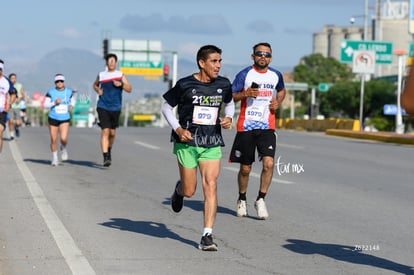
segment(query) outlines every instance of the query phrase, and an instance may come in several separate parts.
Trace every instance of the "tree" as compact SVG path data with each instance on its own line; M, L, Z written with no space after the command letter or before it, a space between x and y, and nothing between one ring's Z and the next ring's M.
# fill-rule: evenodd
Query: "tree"
M344 117L355 119L359 119L360 97L360 82L354 81L353 82L347 81L343 81L337 83L328 90L330 91L320 96L321 104L321 111L325 116ZM395 88L396 88L394 84L383 80L373 80L365 82L364 95L363 117L378 117L383 116L383 108L385 104L392 104L396 101Z
M318 92L319 110L326 117L342 117L354 119L359 119L360 99L360 82L355 80L355 75L349 66L340 62L333 58L326 58L319 54L312 54L303 58L298 66L294 67L293 77L296 82L305 82L314 87L321 83L333 83L334 85L330 87L329 91L324 93ZM388 120L393 118L383 116L383 105L396 102L395 85L389 82L381 80L373 80L365 82L364 91L364 96L363 117L380 117ZM309 106L309 92L297 95L303 106Z
M320 83L334 83L338 81L350 80L354 78L354 75L349 67L345 64L340 63L340 62L333 58L326 58L320 54L314 54L307 56L303 57L299 65L294 68L293 77L297 82L305 82L312 86L316 86Z
M328 117L338 117L353 118L357 118L359 114L359 94L360 90L357 82L345 81L338 82L329 89L329 91L319 96L320 102L320 109L321 113Z
M320 83L335 83L341 81L349 80L353 79L354 75L351 70L347 65L341 63L333 58L326 58L320 54L314 54L307 56L303 57L299 65L295 66L293 73L293 77L296 82L304 82L311 86L316 86ZM303 106L310 106L310 99L309 92L296 93L298 99ZM304 109L308 109L307 107Z

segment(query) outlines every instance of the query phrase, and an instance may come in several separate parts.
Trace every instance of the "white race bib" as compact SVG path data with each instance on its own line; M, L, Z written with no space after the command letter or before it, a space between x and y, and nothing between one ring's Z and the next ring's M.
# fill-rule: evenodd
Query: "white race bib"
M204 106L194 106L193 117L193 121L191 121L195 124L204 125L215 125L217 120L218 112L218 108L214 107Z
M68 113L68 105L64 104L58 104L60 105L56 105L55 108L55 112L58 114L64 114Z
M249 106L251 107L247 107L245 113L245 118L248 120L258 121L262 121L263 119L264 113L266 106Z

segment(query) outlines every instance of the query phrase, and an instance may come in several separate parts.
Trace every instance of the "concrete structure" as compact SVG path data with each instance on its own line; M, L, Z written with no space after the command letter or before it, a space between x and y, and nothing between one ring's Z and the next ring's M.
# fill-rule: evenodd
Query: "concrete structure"
M378 0L375 9L376 12L370 16L371 24L367 25L367 40L373 40L393 43L393 49L402 49L408 51L410 43L413 41L413 35L409 33L409 1L389 1L391 0L381 1ZM364 40L364 32L365 28L364 24L361 26L352 25L355 19L351 21L349 26L343 26L325 25L320 33L313 34L313 53L319 53L326 57L331 57L340 60L340 43L344 40ZM387 64L377 65L377 71L376 76L396 75L398 70L398 57L393 55L393 64ZM367 10L362 17L369 16ZM359 21L363 23L364 19ZM354 15L349 15L350 18Z

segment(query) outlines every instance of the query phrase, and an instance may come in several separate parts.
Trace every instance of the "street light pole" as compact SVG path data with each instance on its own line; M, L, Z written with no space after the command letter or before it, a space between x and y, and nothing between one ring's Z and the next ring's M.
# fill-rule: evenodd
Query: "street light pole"
M398 76L397 97L397 109L395 125L395 132L399 134L405 133L404 132L404 125L402 121L402 112L400 100L401 96L402 86L403 63L403 60L405 56L406 52L405 50L395 50L394 52L398 57Z
M364 90L366 74L362 72L361 77L360 96L360 106L359 117L360 127L360 131L363 131L364 127L363 126L363 114L364 94ZM363 40L365 41L367 40L368 32L368 0L365 0L364 11L364 35Z
M360 17L361 17L365 20L364 21L363 39L361 39L365 41L368 40L368 11L369 7L368 4L368 0L365 0L364 5L364 14L362 15L354 15L350 17L350 23L353 24L355 23L355 18Z
M164 51L164 53L171 53L173 57L172 64L171 83L171 87L174 87L178 79L178 52L176 51ZM166 122L163 115L161 111L160 112L160 127L162 127L162 128L166 126ZM176 113L176 108L174 108L174 113ZM162 100L163 102L163 99Z
M178 69L178 55L177 51L174 51L172 52L173 56L173 60L172 77L172 86L176 86L175 85L177 81Z
M368 0L365 0L364 11L364 39L366 42L368 35Z

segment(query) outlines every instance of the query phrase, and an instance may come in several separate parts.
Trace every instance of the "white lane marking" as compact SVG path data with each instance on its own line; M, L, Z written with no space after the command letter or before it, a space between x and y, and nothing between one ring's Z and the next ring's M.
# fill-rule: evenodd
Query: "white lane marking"
M272 181L273 182L284 184L294 184L294 182L284 180L273 178ZM229 167L222 167L225 169L231 171L238 172L239 170L239 168ZM252 172L251 171L250 176L257 178L260 178L260 174L259 174Z
M304 146L293 145L289 144L279 143L278 141L277 146L278 148L278 146L281 147L293 149L304 149Z
M54 210L44 194L43 191L32 174L30 170L24 162L23 163L22 157L16 142L8 142L12 155L24 179L34 201L39 210L39 211L51 233L63 257L74 275L95 275L95 272L86 258L76 244L74 240L66 229Z
M134 141L134 143L142 146L145 147L156 150L158 150L161 148L157 146L156 146L146 143L138 141Z

